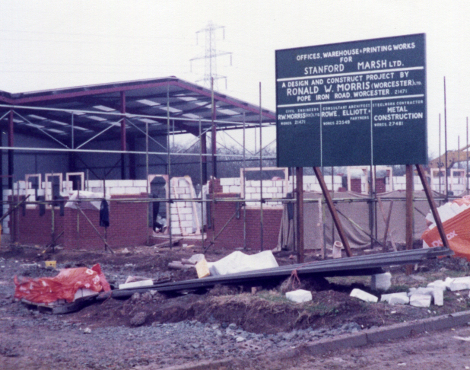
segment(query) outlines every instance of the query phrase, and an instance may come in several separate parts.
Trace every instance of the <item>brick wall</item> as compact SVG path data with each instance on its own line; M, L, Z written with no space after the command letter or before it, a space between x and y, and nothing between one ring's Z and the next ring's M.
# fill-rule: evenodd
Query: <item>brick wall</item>
M243 235L244 222L243 215L243 208L240 207L239 218L234 217L216 239L214 248L224 249L244 248ZM282 209L267 208L263 210L263 249L274 249L277 245L278 238L282 214ZM226 202L221 202L210 205L212 218L215 219L215 229L209 229L207 234L208 240L212 241L213 234L217 235L227 222L234 214L237 208L236 203ZM247 208L246 213L246 233L247 247L254 250L259 250L261 245L261 237L260 232L261 228L260 221L260 209ZM233 194L216 194L216 198L236 197Z
M132 245L142 245L146 243L147 237L147 203L120 203L112 200L110 207L110 225L107 231L107 242L112 247L120 247ZM59 216L59 209L54 209L55 236L64 230L64 234L56 241L66 248L93 249L104 248L104 243L89 222L77 209L64 208L64 216ZM16 239L21 243L47 244L51 242L51 219L52 213L49 207L43 216L39 216L39 208L35 209L26 209L24 217L20 209L19 212L19 233ZM99 226L99 210L85 209L84 213L99 232L104 237L104 228ZM16 232L16 224L17 216L12 216L12 230ZM116 200L130 197L127 195L115 195L110 198ZM136 197L146 198L145 193Z
M352 179L351 180L351 191L355 192L360 193L362 192L361 185L361 179L359 178L354 178Z
M385 178L376 178L376 192L378 193L382 193L386 192L386 187Z
M48 208L43 216L39 216L39 208L33 209L21 206L10 216L9 225L13 240L25 244L49 244L52 240L52 210ZM60 217L60 210L56 207L54 210L54 236L58 236L64 229L64 217ZM61 237L57 239L57 243L63 243L64 239L62 235ZM20 202L24 197L25 196L20 196Z

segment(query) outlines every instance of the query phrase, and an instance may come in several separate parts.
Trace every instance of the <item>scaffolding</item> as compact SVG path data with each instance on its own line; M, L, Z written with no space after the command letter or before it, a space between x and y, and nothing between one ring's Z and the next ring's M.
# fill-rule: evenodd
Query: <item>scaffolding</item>
M13 160L15 152L38 153L65 153L74 157L84 153L96 155L121 155L120 159L101 176L95 172L94 177L103 181L103 198L109 202L111 210L115 208L112 204L141 203L146 205L147 243L151 241L153 226L149 228L151 208L156 202L166 204L167 229L160 237L167 238L170 247L187 232L174 233L172 213L175 209L180 223L179 211L182 205L190 204L194 214L200 215L199 222L195 235L205 250L213 245L234 219L243 219L243 230L239 245L247 250L247 211L259 211L259 244L256 249L263 250L265 246L264 215L270 205L283 207L295 203L295 184L304 190L303 173L282 169L284 176L280 181L284 183L282 195L262 190L270 179L263 179L263 173L273 170L271 163L276 157L262 155L263 151L275 141L263 146L263 128L274 125L274 114L261 109L261 84L259 92L258 122L247 122L244 111L237 120L217 119L217 109L213 88L210 92L210 100L205 107L210 109L210 118L198 116L184 117L172 107L169 85L166 90L166 115L129 113L126 109L125 93L120 93L121 101L119 112L101 105L99 109L89 110L38 106L32 105L0 104L0 109L6 110L0 118L0 122L7 121L7 145L2 145L0 149L8 156L8 187L10 200L2 202L10 207L3 212L11 212L16 230L12 230L13 242L19 235L21 206L46 207L51 210L50 244L54 245L60 237L55 228L55 210L64 206L66 202L83 202L92 200L85 197L76 200L66 199L54 199L52 192L53 178L63 176L57 173L46 173L44 198L35 197L34 202L26 198L32 194L20 194L19 178L14 172ZM125 164L127 155L143 157L145 162L146 197L125 196L118 199L107 198L105 182L113 181L107 177L111 171L121 165L121 179L126 177ZM218 159L225 157L242 163L240 196L221 197L216 190L217 168ZM193 162L199 169L200 195L193 191L183 197L172 187L174 167L180 165L173 160L179 157L195 158ZM376 189L376 176L370 176L369 194L361 199L344 197L333 199L336 204L362 202L367 204L369 209L369 230L363 230L370 238L370 246L381 244L378 232L378 206L382 208ZM33 147L13 145L15 117L31 129L36 130L56 143L57 147ZM30 118L41 117L47 113L69 115L70 142L64 141L44 125L39 125ZM121 150L99 149L85 149L86 145L116 130L120 130ZM327 237L325 214L323 205L325 201L316 199L304 199L302 204L318 204L318 214L322 214L323 239L322 246L324 257L328 239L332 245L336 239L335 228L331 227L331 238ZM77 131L87 131L86 127L77 126L76 118L85 116L105 126L97 132L92 132L92 136L87 138L77 135ZM246 191L245 173L256 170L259 174L259 197L250 197ZM128 149L126 136L128 127L132 127L145 139L145 150ZM217 146L227 147L217 136L221 133L226 134L242 148L242 153L217 153ZM89 190L89 173L95 170L87 166L86 172L72 171L66 173L66 182L70 191L70 177L79 177L81 190ZM235 211L220 228L216 204L235 203ZM150 197L152 181L156 176L165 176L166 188L165 196ZM108 241L107 226L100 231L79 207L81 217L77 215L77 230L80 217L84 218L94 229L106 248L112 251ZM188 148L174 151L175 136L186 132L192 133L195 138ZM247 150L246 131L259 129L259 150L254 153ZM157 158L165 164L165 173L156 174L151 172L151 158ZM243 138L241 144L226 132L235 129L242 130ZM24 181L29 184L29 178L38 178L36 191L41 188L41 174L28 174ZM159 141L150 128L158 125L160 137L166 137L166 142ZM211 153L207 152L207 135L211 138ZM196 143L199 147L199 152L188 152ZM332 168L331 191L335 192L334 179ZM386 231L383 240L390 238L390 233ZM151 151L150 143L160 149ZM382 210L383 222L388 222ZM200 212L196 211L194 205L198 205ZM405 201L404 197L393 201ZM253 166L253 162L258 163L258 167ZM415 198L417 202L426 200ZM293 247L300 245L298 240ZM93 103L96 108L100 102ZM144 103L151 105L150 100ZM375 174L375 168L370 171Z

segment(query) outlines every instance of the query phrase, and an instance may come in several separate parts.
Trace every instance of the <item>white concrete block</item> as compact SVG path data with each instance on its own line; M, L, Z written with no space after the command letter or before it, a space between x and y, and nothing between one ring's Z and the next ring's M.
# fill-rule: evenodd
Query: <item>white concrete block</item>
M381 301L384 301L389 303L390 304L395 305L404 304L408 304L410 300L406 292L399 292L401 293L397 293L385 294L381 296Z
M102 186L103 182L100 180L88 180L88 182L87 183L89 188L93 187L97 187Z
M178 187L184 188L189 186L188 182L184 179L179 179L178 182Z
M109 194L114 195L118 195L125 194L125 188L123 187L111 187L110 190Z
M125 194L138 194L140 193L138 189L139 188L133 187L124 187Z
M431 301L431 295L423 294L413 294L410 298L410 305L416 307L430 307Z
M305 302L312 301L312 293L309 291L308 291L300 289L294 291L288 292L286 294L286 298L294 302L299 303Z
M435 288L433 292L433 297L434 305L441 306L443 306L444 302L444 296L443 298L444 291L439 288Z
M373 290L386 291L390 288L391 284L391 275L389 272L385 272L387 273L373 275L371 278L371 287Z
M470 289L470 276L468 277L464 277L456 278L450 283L449 288L451 291L455 291L464 290Z
M229 187L229 191L227 192L232 193L240 193L240 186L233 185Z
M454 278L447 277L444 281L444 282L446 286L446 288L450 290L450 284L453 282Z
M426 295L430 295L431 297L435 288L431 287L419 287L417 288L410 288L409 291L408 295L411 296L417 294Z
M3 194L7 196L12 195L12 190L10 189L5 189L4 191L3 189Z
M136 187L145 187L146 189L147 185L147 180L133 180L133 186Z
M352 290L352 291L350 294L351 297L354 297L362 300L367 302L371 302L374 303L378 301L378 298L375 296L359 289L356 288Z
M427 287L432 288L437 288L443 290L443 291L446 290L447 286L445 282L442 280L437 280L433 282L432 282L427 285Z
M120 180L107 180L105 181L106 187L118 187L120 182ZM103 181L101 181L101 186L103 186Z
M231 186L235 184L235 178L221 178L220 180L220 184L223 185L227 186Z
M119 284L119 289L130 289L140 287L151 286L153 285L153 281L150 279L146 280L144 280L128 283L123 284Z
M192 228L192 221L182 220L180 222L181 227L186 228Z
M274 186L273 181L269 180L263 180L263 188L266 188Z
M77 299L85 297L94 295L98 295L99 293L94 291L90 289L82 288L81 288L77 290L74 296L74 301Z

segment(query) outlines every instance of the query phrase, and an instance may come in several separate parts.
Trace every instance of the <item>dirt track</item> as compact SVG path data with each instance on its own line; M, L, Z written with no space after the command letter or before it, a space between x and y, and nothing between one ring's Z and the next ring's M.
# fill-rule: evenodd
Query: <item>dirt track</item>
M434 365L443 364L440 369L469 368L470 342L454 339L453 336L470 337L470 328L460 328L455 331L426 334L417 337L373 347L346 350L331 355L310 357L307 352L285 359L278 355L321 339L360 331L364 329L469 309L470 301L467 290L457 293L446 292L444 308L432 306L429 310L406 306L390 306L386 304L367 304L349 297L352 286L368 287L367 278L350 279L344 278L330 279L330 283L313 293L315 302L297 305L286 301L280 293L274 290L262 290L254 294L235 288L218 287L203 295L189 294L174 298L167 298L157 293L142 294L126 301L112 299L91 305L76 313L56 316L42 314L12 299L14 287L12 276L16 274L33 277L52 275L56 272L23 264L56 258L60 267L101 263L104 273L111 282L121 282L128 275L143 275L154 278L169 276L173 279L192 278L192 272L168 271L166 267L169 261L189 255L188 251L157 251L144 247L132 249L130 254L112 256L100 253L60 252L53 255L38 255L39 249L2 247L0 254L0 330L3 334L0 343L0 369L56 369L73 368L96 369L159 368L207 360L213 361L229 359L233 368L274 368L363 368L368 369L415 368L418 363ZM393 271L394 289L399 290L406 286L419 286L438 278L468 274L468 263L457 259L439 260L417 267L420 272L408 277L399 270ZM217 253L206 257L215 260L221 258ZM281 263L290 263L287 258Z

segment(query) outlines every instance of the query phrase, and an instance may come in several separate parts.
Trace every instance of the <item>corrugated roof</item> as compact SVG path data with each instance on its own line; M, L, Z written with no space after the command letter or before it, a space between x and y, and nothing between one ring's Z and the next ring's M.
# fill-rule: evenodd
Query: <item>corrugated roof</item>
M73 117L74 135L75 139L85 139L97 134L109 127L102 139L118 138L120 134L120 126L119 122L122 117L122 95L125 95L125 109L128 134L142 135L148 122L150 135L165 135L167 131L167 114L172 120L171 129L178 133L188 132L197 135L199 131L199 119L203 130L211 127L212 110L211 105L211 91L201 86L173 77L155 79L123 82L31 92L17 93L0 92L0 112L2 117L13 105L15 113L15 132L26 132L33 135L32 128L44 130L60 139L71 135L72 113ZM259 126L260 118L260 110L258 106L214 91L214 99L217 110L215 119L218 130L242 128L245 120L246 127ZM261 112L263 124L275 124L275 113L264 108ZM9 118L5 117L1 120L4 122Z

